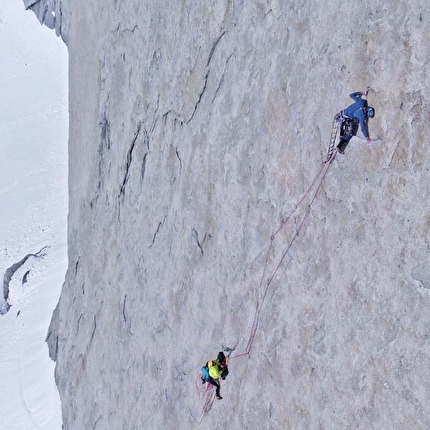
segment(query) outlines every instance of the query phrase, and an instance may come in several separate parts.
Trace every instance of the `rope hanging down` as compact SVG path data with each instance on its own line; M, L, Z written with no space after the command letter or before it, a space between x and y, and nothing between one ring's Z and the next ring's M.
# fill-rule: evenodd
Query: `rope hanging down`
M334 120L332 134L326 160L318 173L307 189L303 194L297 203L270 238L270 244L268 249L262 274L259 285L259 290L263 290L261 298L257 302L252 325L248 341L244 352L231 358L236 358L250 354L258 327L261 312L266 300L268 291L271 284L282 265L292 246L300 236L313 204L320 190L325 177L330 167L336 156L334 149L334 144L337 136L338 126ZM303 204L307 196L312 195L303 216L303 217L294 235L289 241L278 262L268 277L264 286L264 282L269 263L269 259L274 247L274 242L277 236L284 228L288 222L297 211Z
M336 115L333 120L332 127L331 135L328 149L326 159L323 163L331 162L333 158L333 155L335 151L335 144L339 129L340 124L337 119Z
M259 290L263 289L261 298L257 302L252 325L248 341L244 352L234 356L230 356L229 359L250 355L259 323L260 316L264 305L266 301L268 291L271 284L282 265L291 248L300 235L305 225L307 218L310 213L313 204L320 190L329 169L336 156L336 151L334 151L334 146L338 130L338 125L333 121L332 133L326 158L320 170L312 182L291 211L270 238L270 244L268 249L262 274L259 285ZM269 263L269 259L274 246L274 241L292 217L303 204L307 196L312 195L307 206L302 219L295 233L288 243L279 260L267 279L264 289L263 288L264 281ZM200 429L204 417L211 409L213 405L215 397L215 391L212 386L207 386L203 393L198 390L201 395L200 399L205 399L201 415L197 423L197 429ZM233 351L235 348L229 350L229 356Z

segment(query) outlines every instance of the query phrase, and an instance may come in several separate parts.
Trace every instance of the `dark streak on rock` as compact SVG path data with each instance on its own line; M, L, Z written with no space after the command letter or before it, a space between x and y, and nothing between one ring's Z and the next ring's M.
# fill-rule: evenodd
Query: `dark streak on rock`
M125 310L127 295L125 295L124 298L123 307L122 311L124 322L127 323L127 319L126 317Z
M111 147L110 134L110 124L106 117L106 112L103 119L103 120L99 125L101 128L100 134L101 142L102 147L106 147L109 151ZM100 148L99 151L100 153Z
M204 251L202 246L200 242L199 241L198 233L194 227L192 230L192 236L195 240L199 248L202 255L202 256L204 255Z
M146 167L146 162L148 153L145 153L145 154L142 161L141 172L141 180L143 183Z
M127 320L126 313L126 305L127 295L125 295L124 298L123 307L122 312L124 321L127 331L128 334L132 336L133 336L133 334L130 329L131 323Z
M137 28L138 30L138 26L137 24L131 29L125 29L121 31L126 32L134 33Z
M152 242L148 248L152 248L153 245L156 239L157 234L158 234L160 229L163 225L167 217L166 215L163 220L160 222L159 223L155 233L154 233Z
M178 149L176 147L175 152L176 150L176 155L179 161L180 165L180 174L182 170L182 161L179 155Z
M225 34L226 31L224 30L215 42L212 47L210 51L207 63L207 67L209 67L211 61L216 48L219 43L221 39Z
M194 116L198 106L206 89L207 85L208 78L209 74L209 70L207 70L205 75L203 88L202 89L198 97L198 99L194 107L194 109L191 116L187 122L187 124L192 120Z
M93 430L95 430L96 427L99 421L101 420L102 416L103 415L100 415L95 422L93 426Z
M221 88L224 81L224 78L227 66L229 62L229 61L233 55L232 53L227 59L225 65L223 72L216 90L214 95L212 99L212 104L217 96L220 89Z
M144 144L147 148L147 151L144 156L142 161L141 170L141 182L143 182L146 169L147 156L149 151L150 145L150 140L148 131L144 127Z
M190 117L186 123L187 124L192 120L200 103L204 93L205 93L209 76L210 70L210 64L212 60L215 50L224 34L225 34L225 30L224 30L212 46L211 50L210 50L206 66L206 69L204 78L203 87L198 96L197 101L194 107L194 109Z
M96 319L97 321L97 315L94 315L94 327L92 332L91 337L89 344L91 344L93 340L97 326Z
M164 125L166 125L167 121L169 115L173 115L173 119L174 121L179 123L182 126L184 123L184 121L180 119L180 115L176 112L172 110L169 110L163 114L162 117L164 121Z
M111 132L110 127L110 123L106 116L106 112L104 112L103 119L99 122L100 132L100 141L98 149L98 180L95 195L91 200L90 203L91 210L92 209L99 196L101 191L103 178L105 174L105 151L107 148L108 152L111 148L111 141L110 136Z
M129 178L130 168L132 161L133 153L135 146L137 140L141 131L142 125L142 123L139 123L138 126L136 133L135 133L133 138L129 149L127 153L126 164L125 172L123 180L121 185L120 190L118 197L119 198L124 198L126 185Z
M153 124L150 130L150 133L154 133L152 132L154 131L159 119L159 117L158 115L155 119ZM158 110L158 107L157 108Z
M164 124L166 124L168 116L172 111L173 110L169 110L163 114L162 117L164 121Z
M79 332L80 324L80 322L83 316L83 314L81 314L78 319L77 323L76 334Z
M150 135L147 130L148 129L144 128L144 144L146 147L149 152L150 146Z

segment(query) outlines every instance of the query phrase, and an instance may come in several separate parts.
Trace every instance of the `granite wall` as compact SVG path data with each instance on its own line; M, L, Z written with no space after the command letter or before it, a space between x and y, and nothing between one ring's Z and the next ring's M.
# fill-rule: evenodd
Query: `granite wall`
M52 4L63 11L60 33L67 42L70 56L69 225L69 270L48 336L51 355L56 361L56 379L62 400L65 429L93 429L196 428L199 424L218 429L424 429L430 427L430 382L429 155L428 145L430 12L424 0L388 3L382 0L331 2L256 1L84 0L53 2L35 2L42 11ZM370 84L369 102L377 111L369 125L371 138L382 139L369 145L358 137L333 161L297 237L310 196L277 236L265 265L271 237L320 171L326 152L334 114L351 102L347 95ZM234 356L246 350L257 305L260 316L250 355L230 360L230 375L222 385L223 398L204 416L195 383L201 366L224 346L235 347ZM293 237L293 243L263 298L266 283Z

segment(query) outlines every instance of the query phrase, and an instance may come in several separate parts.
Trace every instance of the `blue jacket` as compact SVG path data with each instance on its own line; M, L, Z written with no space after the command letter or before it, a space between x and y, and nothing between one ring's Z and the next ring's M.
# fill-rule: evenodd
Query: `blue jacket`
M344 115L350 118L357 119L359 120L361 131L365 138L369 138L369 134L367 126L367 118L362 108L367 106L367 101L361 98L361 92L355 92L349 95L356 102L349 106L343 111Z

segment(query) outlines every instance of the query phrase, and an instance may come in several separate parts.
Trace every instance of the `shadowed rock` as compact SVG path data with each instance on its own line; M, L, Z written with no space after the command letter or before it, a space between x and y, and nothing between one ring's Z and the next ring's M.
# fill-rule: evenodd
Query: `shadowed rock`
M8 312L10 308L10 304L8 303L9 293L9 285L12 278L15 272L31 257L39 258L45 256L45 250L49 247L43 247L41 250L34 254L28 254L18 262L9 267L5 272L3 280L3 300L0 306L0 314L3 315ZM29 272L29 270L24 276L23 281L24 285L27 276Z

